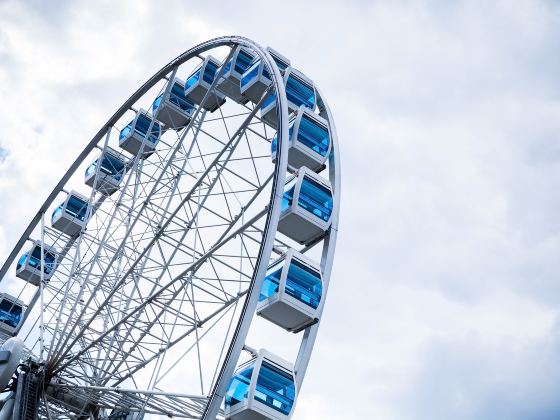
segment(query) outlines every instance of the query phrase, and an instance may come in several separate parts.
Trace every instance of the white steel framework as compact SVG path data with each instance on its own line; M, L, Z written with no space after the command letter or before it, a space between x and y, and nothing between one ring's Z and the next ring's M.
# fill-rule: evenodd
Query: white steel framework
M284 187L290 175L287 164L290 112L283 77L269 51L250 40L236 35L209 40L178 56L154 75L123 104L91 140L47 198L0 268L0 279L12 278L17 258L34 239L56 250L56 269L48 280L42 272L39 287L18 279L22 287L19 296L28 306L19 334L26 347L25 357L30 357L44 369L44 385L36 415L45 418L108 417L112 410L187 418L223 419L222 403L229 382L240 359L257 306L261 286L269 264L291 249L304 253L318 249L324 285L318 321L303 330L295 367L297 389L301 388L319 326L332 266L337 233L340 195L340 173L336 130L329 108L316 86L317 114L327 122L331 140L327 164L318 170L331 183L333 203L331 221L326 232L310 244L302 245L277 232ZM190 114L190 122L182 128L161 126L161 135L154 150L144 154L145 141L135 155L118 148L119 133L142 107L152 113L151 103L158 94L168 98L172 83L178 77L184 79L211 54L224 60L202 101ZM273 82L258 103L228 100L211 113L214 105L205 103L213 97L226 64L239 46L244 48L266 64ZM48 214L76 185L89 202L81 233L71 236L50 226ZM126 165L118 190L108 193L95 181L84 184L83 169L106 150L114 157L117 152ZM276 97L277 129L270 128L258 114L269 93ZM273 135L278 139L274 162L269 151ZM102 179L100 162L94 172L97 180ZM2 343L11 335L2 332ZM155 118L146 131L154 130Z

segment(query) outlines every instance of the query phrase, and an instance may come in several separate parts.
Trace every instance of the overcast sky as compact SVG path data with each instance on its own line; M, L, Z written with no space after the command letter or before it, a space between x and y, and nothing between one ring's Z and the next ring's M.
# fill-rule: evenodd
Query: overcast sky
M221 2L167 1L0 1L0 224L0 256L4 258L53 186L94 133L139 85L176 55L202 41L218 35L241 34L281 51L320 86L332 109L338 127L343 173L340 233L329 298L319 336L294 420L560 419L560 3L552 1L281 1Z

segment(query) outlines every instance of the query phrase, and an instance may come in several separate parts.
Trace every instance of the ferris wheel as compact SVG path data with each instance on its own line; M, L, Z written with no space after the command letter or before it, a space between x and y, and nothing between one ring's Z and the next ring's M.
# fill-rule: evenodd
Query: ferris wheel
M37 212L0 269L0 386L3 390L0 420L46 418L140 419L147 415L200 419L288 419L293 415L297 398L311 356L329 284L338 227L340 176L336 131L330 110L317 85L281 54L243 37L229 36L206 41L178 56L154 75L125 102L89 142ZM294 346L292 360L278 353L289 340ZM252 334L258 319L262 326L264 334Z

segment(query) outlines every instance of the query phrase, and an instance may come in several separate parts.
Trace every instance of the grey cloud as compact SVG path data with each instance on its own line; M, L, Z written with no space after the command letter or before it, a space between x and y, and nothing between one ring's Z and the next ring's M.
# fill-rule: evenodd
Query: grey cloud
M4 162L9 154L9 151L1 146L0 147L0 163Z
M560 371L560 345L557 332L552 331L551 337L547 339L527 340L510 337L497 338L491 341L484 339L472 333L460 340L450 340L443 337L431 339L419 355L421 369L410 373L409 386L400 409L404 418L426 419L443 418L466 419L537 419L548 420L557 419L560 415L560 405L556 392L560 384L558 378Z

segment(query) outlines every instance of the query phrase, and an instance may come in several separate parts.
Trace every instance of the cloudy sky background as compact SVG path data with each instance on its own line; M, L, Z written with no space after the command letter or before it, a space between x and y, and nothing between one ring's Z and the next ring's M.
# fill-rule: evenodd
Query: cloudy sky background
M320 85L331 106L339 132L343 175L342 220L330 295L321 330L294 420L560 419L560 57L560 4L553 1L335 1L299 2L89 1L57 2L0 0L0 181L0 257L4 259L38 207L84 145L123 101L164 63L195 44L215 36L239 33L280 51Z

